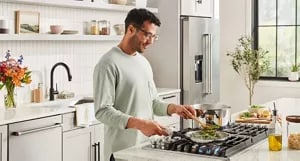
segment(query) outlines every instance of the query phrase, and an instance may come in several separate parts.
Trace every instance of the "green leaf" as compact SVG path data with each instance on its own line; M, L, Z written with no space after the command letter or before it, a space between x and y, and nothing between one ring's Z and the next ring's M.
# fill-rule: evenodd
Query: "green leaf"
M0 91L4 86L4 84L0 84Z

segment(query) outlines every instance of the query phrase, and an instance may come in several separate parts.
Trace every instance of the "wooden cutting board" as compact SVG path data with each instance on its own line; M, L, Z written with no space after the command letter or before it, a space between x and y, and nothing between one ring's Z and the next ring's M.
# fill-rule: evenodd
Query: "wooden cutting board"
M235 120L235 122L240 123L248 123L263 124L270 124L271 122L271 120L270 119L256 118L249 118L241 119L243 118L239 118Z

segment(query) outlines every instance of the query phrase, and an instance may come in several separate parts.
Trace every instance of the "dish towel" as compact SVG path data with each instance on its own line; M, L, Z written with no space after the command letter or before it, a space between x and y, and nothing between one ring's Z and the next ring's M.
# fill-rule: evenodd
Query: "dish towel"
M75 105L76 111L76 125L82 127L88 127L96 120L94 110L94 103L83 103L85 104Z

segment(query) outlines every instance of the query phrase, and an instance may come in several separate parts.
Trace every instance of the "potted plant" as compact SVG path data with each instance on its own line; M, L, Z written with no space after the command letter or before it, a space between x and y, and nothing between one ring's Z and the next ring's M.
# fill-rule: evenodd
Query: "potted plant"
M233 67L233 68L239 75L243 77L246 86L249 92L249 104L252 105L252 99L254 92L254 87L262 73L266 72L268 70L270 62L266 59L266 54L269 52L260 48L256 50L252 48L252 39L248 36L243 36L237 40L240 41L234 51L228 52L227 51L227 56L229 56L232 58L231 63Z
M298 81L299 77L299 72L298 74L300 67L300 66L296 64L293 64L291 68L291 71L288 78L290 81Z

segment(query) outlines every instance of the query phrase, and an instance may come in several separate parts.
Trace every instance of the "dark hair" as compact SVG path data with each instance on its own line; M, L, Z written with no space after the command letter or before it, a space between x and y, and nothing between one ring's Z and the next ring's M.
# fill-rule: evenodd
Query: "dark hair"
M160 26L161 24L161 23L158 17L157 17L151 12L147 10L142 8L138 9L135 8L129 11L125 20L125 32L127 31L128 27L128 26L132 24L134 27L141 28L144 22L147 21L148 21L155 24L156 26Z

